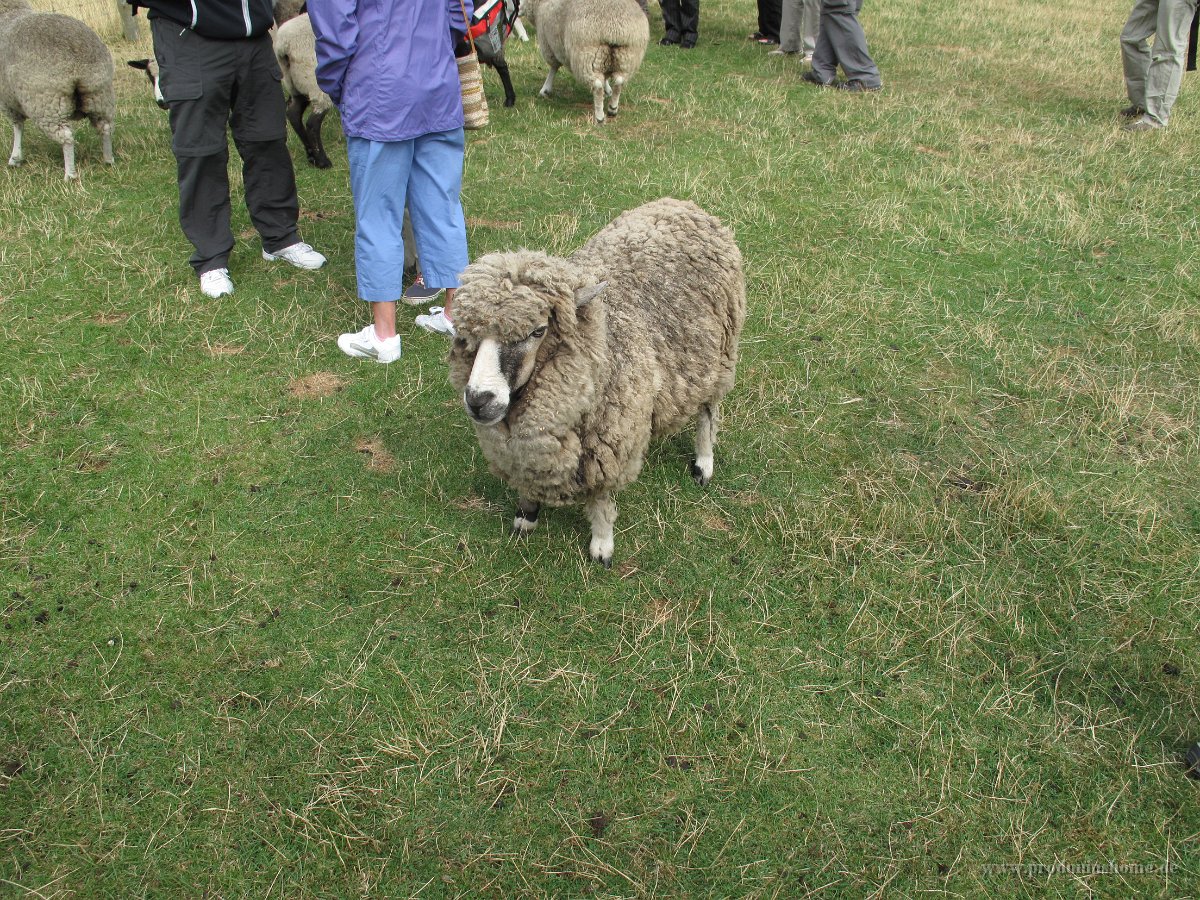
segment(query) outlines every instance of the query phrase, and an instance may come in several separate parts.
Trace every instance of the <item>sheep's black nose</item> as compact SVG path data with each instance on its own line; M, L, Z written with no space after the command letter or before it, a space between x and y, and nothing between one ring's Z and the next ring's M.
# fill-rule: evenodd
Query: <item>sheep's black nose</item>
M480 417L484 410L495 398L495 393L488 391L482 392L471 392L466 395L465 401L471 413L476 417Z

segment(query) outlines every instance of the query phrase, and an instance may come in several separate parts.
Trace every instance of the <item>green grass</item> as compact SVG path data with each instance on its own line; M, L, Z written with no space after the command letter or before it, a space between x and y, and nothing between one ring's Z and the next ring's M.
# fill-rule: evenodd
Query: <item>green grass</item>
M702 491L686 476L689 435L656 444L639 482L621 494L614 570L587 561L587 525L578 509L551 510L529 541L508 538L515 496L489 474L445 374L445 340L405 326L403 359L387 368L344 359L332 338L366 321L354 294L352 211L339 128L326 123L334 169L309 169L293 137L306 237L331 259L313 274L262 264L237 188L233 296L212 302L198 294L179 227L167 125L139 73L120 67L116 168L102 168L95 134L80 131L80 184L63 185L58 146L27 129L25 166L0 174L0 610L0 895L17 897L686 896L1196 896L1200 891L1200 782L1184 778L1181 753L1200 736L1200 475L1196 76L1188 74L1168 132L1130 137L1119 132L1121 9L1097 0L867 5L863 18L887 88L879 97L838 96L803 85L800 67L748 43L753 7L717 0L703 7L701 45L692 53L652 46L614 121L592 128L589 96L564 73L552 100L535 98L545 72L533 45L509 45L519 105L504 110L495 73L485 73L493 122L469 138L465 199L472 255L524 246L567 253L621 211L664 194L693 199L734 227L747 262L749 309L738 386L727 402L713 485ZM1108 865L1170 867L1169 874L998 872L1007 865ZM118 61L147 53L113 44Z

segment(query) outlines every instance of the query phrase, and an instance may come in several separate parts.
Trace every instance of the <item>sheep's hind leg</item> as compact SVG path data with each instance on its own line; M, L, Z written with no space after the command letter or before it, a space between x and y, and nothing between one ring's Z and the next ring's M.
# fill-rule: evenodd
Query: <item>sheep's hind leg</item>
M613 530L617 515L617 506L612 496L608 493L603 493L589 501L584 508L591 525L591 538L589 551L592 559L603 564L605 568L611 568L614 546Z
M543 85L538 94L544 98L548 98L551 92L559 64L551 62L547 76Z
M519 499L517 514L513 522L513 534L519 537L527 536L536 528L538 516L540 511L540 503Z
M23 160L23 122L14 120L12 123L13 133L13 147L8 162L8 166L20 166Z
M717 430L717 421L719 410L716 405L703 404L698 412L695 445L695 459L691 466L691 475L701 487L707 486L712 478L714 467L713 453Z
M594 118L597 124L603 123L606 119L604 108L605 106L605 92L607 81L598 75L592 83L593 104Z
M52 138L62 145L64 165L64 180L73 180L77 178L77 172L75 162L75 144L73 130L65 124L60 125L49 132Z
M103 122L96 125L101 137L102 161L106 164L113 165L115 161L113 151L112 137L113 127L112 122Z
M609 96L606 103L605 110L607 116L612 117L617 116L620 97L624 82L624 78L618 74L611 80L611 86L608 91Z

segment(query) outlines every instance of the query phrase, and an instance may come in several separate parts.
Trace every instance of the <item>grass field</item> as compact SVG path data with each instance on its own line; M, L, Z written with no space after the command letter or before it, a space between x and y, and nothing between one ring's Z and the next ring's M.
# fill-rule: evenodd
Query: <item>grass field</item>
M403 325L404 358L388 367L343 358L333 338L366 322L354 293L352 212L340 129L326 122L333 170L309 169L293 135L305 237L331 258L317 274L264 264L236 189L234 295L214 302L199 295L179 228L167 123L139 72L118 66L117 166L102 167L96 134L81 129L78 184L63 184L59 147L28 128L25 166L0 173L0 897L536 897L1195 896L1200 893L1200 782L1185 777L1181 754L1200 737L1200 545L1198 148L1200 83L1189 73L1168 131L1126 136L1117 37L1127 6L1094 0L868 1L863 17L886 91L866 98L817 91L800 82L801 67L746 41L755 13L748 1L704 0L700 46L692 53L652 45L613 122L592 128L587 94L564 73L554 99L535 98L545 72L532 43L508 48L520 101L504 110L495 73L485 72L493 123L469 136L464 197L472 255L521 246L566 253L623 210L666 194L695 200L734 228L746 259L749 305L738 385L726 406L713 485L702 491L688 478L689 434L656 445L639 482L622 494L614 569L587 561L587 525L579 509L550 510L527 542L508 537L515 496L489 474L446 376L444 339ZM149 49L113 44L119 64Z

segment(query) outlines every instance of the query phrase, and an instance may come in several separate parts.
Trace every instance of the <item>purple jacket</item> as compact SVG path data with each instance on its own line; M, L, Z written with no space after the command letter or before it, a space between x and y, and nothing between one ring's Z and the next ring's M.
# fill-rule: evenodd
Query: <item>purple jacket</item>
M307 8L316 38L317 81L339 109L344 134L379 141L400 141L462 127L463 114L457 66L453 54L454 43L466 33L463 5L469 18L474 6L467 0L393 0L308 0Z

